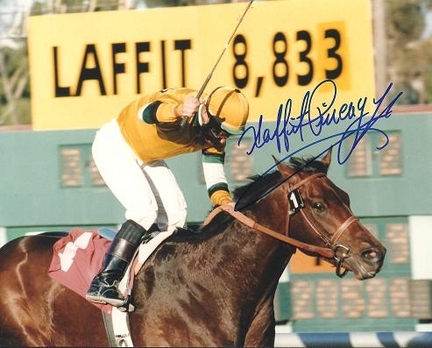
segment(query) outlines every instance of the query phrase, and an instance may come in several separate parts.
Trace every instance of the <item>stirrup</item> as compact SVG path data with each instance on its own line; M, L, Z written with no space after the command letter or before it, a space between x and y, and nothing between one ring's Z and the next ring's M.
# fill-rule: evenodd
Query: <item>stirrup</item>
M126 297L121 305L113 305L113 304L106 301L103 297L99 296L93 296L86 294L86 299L91 302L99 304L109 305L118 309L119 311L124 312L132 312L135 310L135 306L132 302L132 297L129 295Z
M124 304L122 306L118 307L116 307L119 311L124 312L132 312L135 310L135 306L132 302L132 298L131 295L128 295L125 300Z

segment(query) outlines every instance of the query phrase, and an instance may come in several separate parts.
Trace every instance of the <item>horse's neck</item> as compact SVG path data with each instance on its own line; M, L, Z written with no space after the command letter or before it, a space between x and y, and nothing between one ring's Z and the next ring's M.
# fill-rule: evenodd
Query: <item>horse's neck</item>
M214 281L218 281L213 276L221 274L219 281L230 280L230 284L234 284L239 287L245 286L242 290L247 292L250 289L268 288L271 283L277 284L278 280L286 266L292 254L292 249L288 246L283 244L275 239L242 225L237 222L233 222L224 232L205 241L202 246L201 252L203 253L202 258L207 260L207 270L211 270L211 272L203 272L207 275Z

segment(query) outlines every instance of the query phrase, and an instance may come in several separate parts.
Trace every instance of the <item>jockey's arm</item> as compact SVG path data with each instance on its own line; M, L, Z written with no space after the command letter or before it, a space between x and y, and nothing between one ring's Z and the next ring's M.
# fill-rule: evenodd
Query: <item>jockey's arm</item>
M224 166L224 160L225 154L217 151L212 151L212 149L207 149L202 151L202 163L203 167L204 177L206 184L208 194L213 205L223 205L232 202L233 200L229 191L227 180L225 175Z
M200 102L196 97L189 95L183 100L164 100L157 100L151 103L147 104L140 108L138 114L143 121L147 123L157 123L162 122L167 123L176 121L184 116L191 116L197 112Z

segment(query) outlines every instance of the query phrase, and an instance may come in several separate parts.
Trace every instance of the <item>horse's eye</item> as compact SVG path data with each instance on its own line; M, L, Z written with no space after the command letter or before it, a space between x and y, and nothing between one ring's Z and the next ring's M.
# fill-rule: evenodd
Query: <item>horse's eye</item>
M313 206L312 204L314 210L318 212L322 212L326 209L325 208L323 204L319 202L315 202L314 204L313 202Z

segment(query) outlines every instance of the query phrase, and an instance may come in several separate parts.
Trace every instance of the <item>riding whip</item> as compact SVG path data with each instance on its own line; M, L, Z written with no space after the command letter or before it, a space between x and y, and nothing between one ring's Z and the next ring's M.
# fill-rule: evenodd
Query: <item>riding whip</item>
M254 0L250 0L245 10L242 15L239 19L237 24L228 40L225 45L215 64L205 80L198 93L196 97L199 99L201 97L215 70L226 50L228 48L231 41L238 29L245 16L252 4Z
M201 97L211 78L215 70L226 50L229 46L234 36L243 20L245 16L252 4L254 0L250 0L245 10L242 15L239 19L232 33L228 39L225 45L216 62L210 72L207 76L203 84L197 94L196 97L198 99ZM180 126L184 125L188 118L187 116L184 116Z

